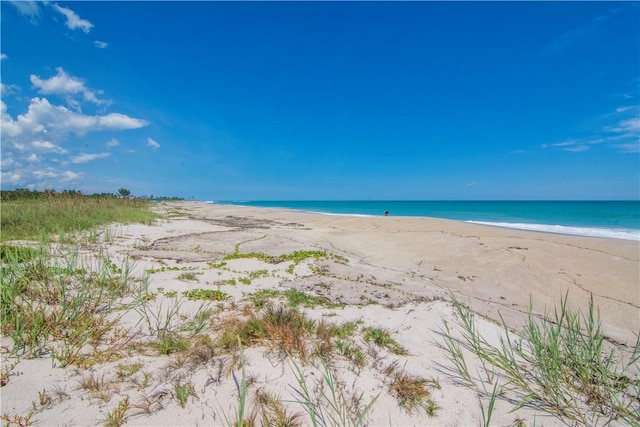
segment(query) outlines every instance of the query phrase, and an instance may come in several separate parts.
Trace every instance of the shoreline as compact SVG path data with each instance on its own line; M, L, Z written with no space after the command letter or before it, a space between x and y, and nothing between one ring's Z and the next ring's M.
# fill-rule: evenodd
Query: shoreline
M125 401L129 405L127 425L226 425L233 422L240 398L234 378L241 378L240 359L250 381L248 403L254 409L257 395L265 391L286 401L288 410L302 412L291 390L300 386L292 364L299 364L310 387L319 387L324 374L320 362L296 358L278 351L275 343L263 338L239 351L214 346L221 338L221 331L248 318L258 318L266 312L257 295L271 295L277 306L287 303L286 294L305 295L316 303L297 308L316 324L354 325L358 334L343 341L340 352L334 350L331 365L343 393L360 399L360 407L376 399L367 418L371 425L387 424L392 418L395 425L477 425L482 419L487 393L470 390L453 377L442 339L445 324L454 326L461 319L451 303L451 294L477 314L476 329L494 343L504 332L499 319L516 330L522 327L532 300L534 316L542 316L568 295L568 308L586 313L591 294L600 310L604 332L623 354L629 351L640 328L639 246L637 242L521 231L435 218L413 217L359 217L313 214L290 210L172 201L153 206L166 217L153 225L114 225L98 235L104 240L86 249L82 256L90 260L99 252L117 266L133 261L131 274L148 277L144 302L148 320L177 307L171 326L178 332L182 324L196 318L202 301L191 301L183 295L214 291L229 295L229 299L211 303L209 326L188 341L188 349L165 355L156 350L159 337L140 317L141 309L117 311L119 321L109 335L116 345L84 349L82 365L64 367L49 355L18 359L2 389L2 413L18 417L32 413L34 424L100 425ZM434 417L402 408L394 391L393 378L425 379L430 401L438 407ZM497 399L493 421L498 425L510 425L517 421L558 425L561 421L540 409L525 406L513 414L509 396ZM383 348L364 338L366 330L385 330L406 354L393 354L393 346ZM187 386L188 393L184 401L178 399L178 388ZM125 345L116 340L126 330ZM474 372L482 366L473 362L469 367ZM102 384L98 390L90 389L91 382ZM12 362L3 355L3 368ZM462 339L457 329L452 336Z
M556 224L540 222L535 222L496 221L470 219L452 218L409 214L401 215L393 214L394 217L409 218L442 219L509 229L575 236L584 236L589 237L622 240L640 241L640 229L605 226L599 227L595 226ZM193 202L215 205L234 207L253 207L259 209L280 209L289 211L320 215L354 217L375 218L385 217L381 214L355 213L333 212L300 208L269 206L256 206L241 204L235 204L231 202L197 201Z

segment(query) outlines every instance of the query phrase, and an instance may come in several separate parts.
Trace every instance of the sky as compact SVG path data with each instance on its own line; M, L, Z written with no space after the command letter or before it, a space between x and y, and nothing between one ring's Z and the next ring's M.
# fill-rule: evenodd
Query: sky
M1 149L1 187L114 193L123 186L136 195L175 196L199 200L577 200L640 199L640 4L632 2L282 2L21 2L1 1L0 5Z

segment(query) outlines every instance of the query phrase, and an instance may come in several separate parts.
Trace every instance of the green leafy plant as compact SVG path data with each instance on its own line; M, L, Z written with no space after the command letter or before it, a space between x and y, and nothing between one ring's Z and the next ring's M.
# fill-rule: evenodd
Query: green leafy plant
M223 301L229 299L230 297L227 293L217 290L196 289L194 290L184 291L182 294L190 300L200 300L219 301Z
M218 263L208 262L207 261L207 265L213 269L216 269L225 267L228 264L224 261Z
M197 278L195 273L191 272L184 272L186 273L181 273L177 278L177 280L186 281L197 281Z

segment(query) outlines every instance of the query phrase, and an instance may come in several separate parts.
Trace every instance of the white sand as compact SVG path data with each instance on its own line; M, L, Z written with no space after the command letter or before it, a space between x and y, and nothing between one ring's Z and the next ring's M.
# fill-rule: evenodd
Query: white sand
M368 416L368 425L478 425L482 419L480 400L487 406L487 399L456 382L450 371L451 365L441 347L444 321L455 326L456 314L450 302L450 291L481 316L476 323L482 334L497 343L501 330L495 323L501 314L511 327L520 327L532 299L537 315L552 309L568 291L570 308L586 310L591 294L600 311L606 336L621 345L631 346L640 328L639 242L526 232L437 219L386 217L371 218L317 215L281 210L245 208L184 202L159 205L159 211L179 210L181 214L151 225L116 226L115 238L106 249L117 264L127 258L136 260L136 274L165 266L181 268L150 274L150 290L158 294L149 307L166 310L176 298L162 295L192 289L220 289L232 296L205 332L215 339L223 316L239 317L244 298L260 289L296 289L347 305L341 308L304 308L310 318L332 322L359 321L365 326L385 328L410 354L400 357L357 338L353 341L367 353L367 365L359 368L339 355L334 358L334 371L346 394L360 396L362 405L378 397ZM234 421L238 398L233 376L220 370L229 364L234 355L220 351L209 363L192 367L178 354L160 356L140 345L123 353L120 359L86 368L61 367L48 356L35 359L21 359L11 373L9 383L0 389L3 414L12 417L32 414L33 425L104 425L108 413L127 395L132 406L127 412L126 425L226 425ZM247 413L253 408L256 390L265 390L280 396L292 412L304 413L295 396L296 381L291 360L283 357L266 345L244 349L247 376L251 379ZM439 409L433 419L418 411L406 412L389 391L390 376L383 369L395 362L409 374L439 381L440 388L430 391ZM347 259L347 263L308 260L289 272L290 261L272 265L252 258L229 260L224 268L213 268L206 262L217 263L237 248L242 252L261 252L277 256L299 250L326 250ZM511 414L511 403L498 399L492 424L506 426L521 418L529 425L561 425L560 421L543 412L525 408ZM150 339L136 312L124 313L119 326L141 331L132 342ZM104 379L106 392L97 397L79 385L90 376ZM184 409L175 397L175 384L191 384L197 397L190 397ZM253 279L251 284L223 285L224 280L243 277L267 269L267 275ZM309 386L322 381L317 361L304 367ZM140 363L143 367L131 377L117 378L117 366ZM182 299L180 313L190 319L201 303ZM197 281L177 280L178 274L195 272ZM38 399L43 389L53 401L43 406ZM140 409L146 398L151 414ZM3 368L13 361L3 356Z

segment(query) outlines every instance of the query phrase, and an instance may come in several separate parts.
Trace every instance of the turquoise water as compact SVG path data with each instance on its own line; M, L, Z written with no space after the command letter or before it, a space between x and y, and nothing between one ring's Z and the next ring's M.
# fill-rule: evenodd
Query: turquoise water
M640 201L234 201L221 203L245 206L292 209L327 214L382 216L386 210L390 216L417 216L443 218L484 224L503 227L557 233L636 240L640 240Z

